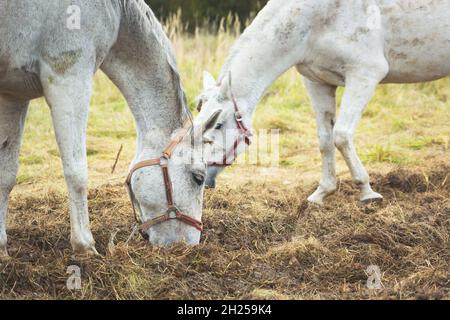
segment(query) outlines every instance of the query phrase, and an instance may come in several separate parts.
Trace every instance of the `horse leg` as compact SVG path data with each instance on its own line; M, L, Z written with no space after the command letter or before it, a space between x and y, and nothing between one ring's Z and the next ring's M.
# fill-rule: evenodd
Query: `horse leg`
M308 199L310 202L322 205L325 198L336 191L336 174L335 167L336 165L334 140L333 135L333 129L336 119L336 87L321 83L313 82L305 78L304 82L312 103L316 116L320 149L322 157L322 178L317 189Z
M69 198L71 229L71 244L75 253L82 253L97 254L94 239L90 229L87 195L88 172L86 142L86 134L89 106L92 89L92 75L83 77L79 75L75 77L59 77L51 82L43 80L44 91L47 102L51 109L53 123L63 165L65 178L68 189Z
M6 219L8 206L9 196L16 182L16 177L19 165L18 160L24 125L29 102L18 102L10 101L0 96L0 258L8 257L7 250Z
M387 72L376 72L376 76L372 75L352 75L347 77L346 83L346 87L343 98L339 117L336 123L334 130L335 145L342 154L350 170L355 183L360 187L362 193L360 200L364 202L375 200L380 200L383 198L380 194L373 191L370 184L370 179L368 174L357 154L356 150L353 143L353 137L358 124L367 105L374 94L376 88L379 83L385 76Z

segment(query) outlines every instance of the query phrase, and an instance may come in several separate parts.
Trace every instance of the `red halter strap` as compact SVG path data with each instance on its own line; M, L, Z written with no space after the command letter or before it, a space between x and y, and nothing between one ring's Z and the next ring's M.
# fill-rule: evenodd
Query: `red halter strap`
M240 136L236 139L231 148L227 153L225 153L223 158L222 163L214 162L209 162L208 165L210 166L214 166L227 167L231 165L237 155L237 151L240 144L243 142L249 147L251 143L251 138L253 135L251 131L245 125L243 121L243 115L239 107L234 95L231 91L231 97L233 104L235 113L235 121L238 131L239 129Z
M129 195L136 221L141 224L139 230L144 237L146 232L153 226L172 220L178 220L197 229L198 231L203 232L203 223L183 213L174 203L173 190L172 184L168 167L168 163L178 145L189 132L192 127L192 123L189 119L180 131L170 142L164 150L161 158L142 161L133 166L128 175L125 185ZM153 219L143 222L138 217L135 206L135 199L131 184L133 174L144 167L160 166L163 174L164 184L166 194L166 198L168 207L165 213Z

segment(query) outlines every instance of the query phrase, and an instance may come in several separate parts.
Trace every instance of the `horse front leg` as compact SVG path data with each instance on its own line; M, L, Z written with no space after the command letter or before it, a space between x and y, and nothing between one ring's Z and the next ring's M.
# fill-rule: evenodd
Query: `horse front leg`
M75 253L98 254L95 248L95 242L90 229L87 195L88 172L86 142L86 135L89 106L92 88L92 75L79 76L67 78L55 75L54 81L48 82L44 81L44 90L47 101L50 107L53 123L63 165L65 178L68 189L69 198L71 229L71 244Z
M358 124L367 105L374 94L376 88L379 83L387 74L387 68L379 67L375 72L368 74L351 75L347 77L346 83L346 87L343 98L339 117L334 128L334 137L336 146L343 156L351 172L354 181L360 188L362 193L360 199L363 203L374 200L380 200L383 198L380 194L373 191L370 184L370 178L360 159L357 154L353 141L353 137Z
M317 189L308 199L308 201L316 204L323 205L324 199L336 191L336 158L333 134L333 130L336 119L336 87L321 83L313 82L305 78L304 82L312 103L316 116L320 149L322 157L322 178Z
M24 125L29 102L16 102L8 100L0 96L0 259L8 258L7 247L6 220L8 206L9 196L16 182L16 178L19 164L18 160Z

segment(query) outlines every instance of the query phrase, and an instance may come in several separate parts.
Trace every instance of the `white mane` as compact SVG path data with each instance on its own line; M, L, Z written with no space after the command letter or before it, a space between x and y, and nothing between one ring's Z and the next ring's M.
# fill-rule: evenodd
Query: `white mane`
M150 7L146 4L144 0L121 0L120 3L122 6L125 17L132 19L137 19L143 30L147 29L151 31L154 38L166 54L167 62L173 75L180 106L188 118L192 119L192 115L187 105L187 100L181 81L180 73L179 73L173 48L172 47L171 42L167 36L161 24L154 14Z

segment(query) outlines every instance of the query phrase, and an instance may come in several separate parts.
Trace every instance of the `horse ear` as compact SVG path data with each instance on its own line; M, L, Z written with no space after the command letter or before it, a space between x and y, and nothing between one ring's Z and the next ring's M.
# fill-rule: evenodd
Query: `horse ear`
M198 117L196 119L196 123L194 126L194 140L203 142L205 139L205 134L210 130L216 127L218 119L222 112L221 108L220 110L215 111L212 115L208 117L206 121L204 121Z
M230 95L232 80L231 72L228 72L221 82L220 92L221 96L225 97L229 97Z
M203 87L206 91L206 89L210 89L216 86L216 81L212 75L209 72L205 71L203 73Z
M203 125L203 132L201 133L205 134L208 131L216 127L216 124L222 111L220 108L219 110L215 111Z

